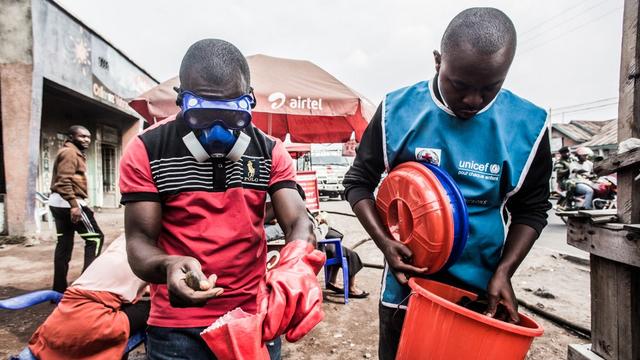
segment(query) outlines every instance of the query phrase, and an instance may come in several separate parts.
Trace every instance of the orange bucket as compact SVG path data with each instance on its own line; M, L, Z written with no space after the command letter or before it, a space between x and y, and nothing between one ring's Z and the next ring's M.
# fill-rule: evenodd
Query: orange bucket
M529 317L520 314L520 323L516 325L488 317L456 304L464 296L476 301L477 295L448 285L424 279L412 278L408 281L412 291L403 327L396 359L412 359L447 360L454 359L495 360L507 360L524 359L534 338L543 335L543 328Z

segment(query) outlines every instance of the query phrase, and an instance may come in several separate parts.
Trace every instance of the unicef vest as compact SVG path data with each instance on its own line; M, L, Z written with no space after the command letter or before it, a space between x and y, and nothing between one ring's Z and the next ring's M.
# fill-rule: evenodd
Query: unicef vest
M399 164L409 161L429 161L438 165L449 173L460 187L468 206L470 227L469 238L461 257L448 271L451 275L476 288L485 289L498 264L502 252L506 230L503 209L508 198L518 191L523 182L546 128L546 111L504 89L499 92L494 101L471 119L463 120L456 117L433 95L431 82L425 81L390 93L384 98L382 120L385 162L388 172ZM382 304L394 308L409 296L409 289L400 285L385 266L382 283Z

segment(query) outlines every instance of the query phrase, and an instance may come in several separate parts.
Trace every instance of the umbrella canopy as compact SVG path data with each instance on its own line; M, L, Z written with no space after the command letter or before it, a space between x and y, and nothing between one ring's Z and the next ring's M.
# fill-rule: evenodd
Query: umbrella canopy
M247 57L251 72L251 82L258 103L253 112L253 121L256 126L268 134L283 140L288 132L292 141L304 143L330 143L347 142L354 131L358 142L375 110L374 105L365 98L316 65L308 61L279 58L262 55L255 55ZM158 121L178 112L179 108L175 104L176 94L172 87L179 86L179 79L175 77L155 87L129 102L129 105L150 122Z
M297 159L298 157L302 156L306 153L312 152L311 151L311 146L310 144L298 143L287 143L289 144L285 144L285 149L289 152L292 157L292 158Z

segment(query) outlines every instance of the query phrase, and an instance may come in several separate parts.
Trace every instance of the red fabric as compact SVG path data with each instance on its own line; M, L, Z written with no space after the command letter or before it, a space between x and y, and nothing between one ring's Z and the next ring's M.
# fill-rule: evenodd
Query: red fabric
M238 306L251 314L256 312L256 298L260 281L264 278L266 259L266 242L264 234L264 211L266 191L241 188L229 188L224 192L213 192L197 191L180 193L163 199L162 228L157 245L168 254L192 256L200 262L205 275L216 274L218 278L216 285L224 289L224 295L210 300L203 308L174 308L170 306L166 285L151 285L152 306L148 323L153 326L170 327L201 327L208 326L219 317ZM120 189L123 194L141 192L158 193L152 178L146 148L140 139L136 137L127 148L120 165ZM295 172L291 158L279 140L272 152L272 164L269 186L284 181L295 181Z
M259 305L259 313L251 315L239 308L226 314L200 334L219 360L270 359L264 343L285 334L288 341L295 342L311 331L325 317L322 308L322 292L316 276L325 262L325 254L315 249L313 245L305 241L298 240L288 244L281 250L279 263L274 269L268 271L264 282L262 282L258 301Z
M210 327L201 333L201 335L218 360L270 360L267 348L262 340L262 334L261 325L264 314L262 313L252 315L245 312L239 308L237 308L226 314Z
M322 310L322 291L316 276L322 267L326 259L324 253L315 249L313 245L305 241L297 240L286 245L280 252L280 259L278 265L266 274L266 284L267 290L265 298L261 299L261 312L266 313L263 325L263 340L268 341L286 333L286 339L291 342L295 342L304 336L324 318L324 314Z
M281 181L295 181L296 177L296 173L291 156L289 154L284 145L281 141L276 139L276 144L272 153L272 162L271 177L269 183L270 187ZM264 203L261 209L264 213ZM263 228L263 225L259 226Z
M124 312L120 311L121 302L116 295L108 292L83 290L71 287L66 290L61 301L51 314L32 336L29 342L29 348L38 359L54 360L73 359L108 360L122 358L129 336L129 322Z
M119 181L119 185L122 193L159 193L152 178L149 160L145 146L140 137L135 137L127 146L121 159L120 166L121 175Z
M256 126L266 133L279 139L284 140L288 132L291 136L291 141L303 143L331 143L346 142L350 140L351 135L355 130L356 141L360 141L369 120L363 118L362 114L358 112L352 115L337 116L302 115L280 114L273 114L258 112L253 113L252 121Z
M253 112L254 124L266 133L283 140L288 131L291 135L291 140L295 142L318 143L335 143L348 141L352 132L355 132L356 140L360 141L362 135L375 111L376 107L360 94L353 90L319 67L308 61L279 58L262 55L254 55L247 58L251 72L251 82L257 101L257 105ZM176 94L172 87L179 86L179 79L175 77L156 86L129 102L129 105L151 123L177 113L179 109L175 103ZM280 103L277 99L278 95L287 97ZM315 102L315 106L310 106L309 100ZM269 113L272 121L268 121Z

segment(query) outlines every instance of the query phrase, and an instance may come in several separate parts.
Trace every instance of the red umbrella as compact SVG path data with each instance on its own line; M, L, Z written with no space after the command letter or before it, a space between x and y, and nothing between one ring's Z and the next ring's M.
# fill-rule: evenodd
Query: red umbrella
M266 133L284 140L288 132L292 141L304 143L330 143L347 142L355 131L356 141L359 141L375 109L371 102L316 65L308 61L279 58L262 55L254 55L247 58L251 71L251 81L257 101L257 105L253 112L253 123ZM155 87L129 102L129 105L150 122L154 122L179 112L175 102L176 94L172 87L179 85L179 79L175 77Z
M287 143L289 144L285 144L285 148L289 153L293 159L296 159L305 154L311 152L311 145L307 143Z

